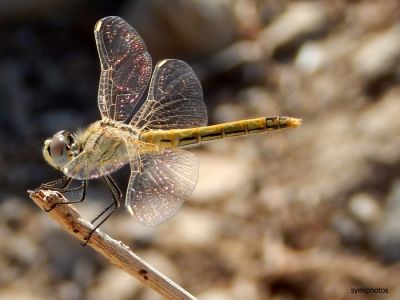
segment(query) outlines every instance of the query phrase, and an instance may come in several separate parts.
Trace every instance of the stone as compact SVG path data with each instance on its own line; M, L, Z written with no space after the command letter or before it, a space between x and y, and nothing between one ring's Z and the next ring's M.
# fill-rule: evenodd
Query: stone
M309 42L302 45L296 57L296 64L299 68L307 73L313 73L321 69L327 62L327 51L322 46L317 43L313 42Z
M219 214L202 210L185 207L180 210L178 214L168 222L167 226L160 227L157 236L157 241L167 244L178 246L180 245L185 247L190 246L204 247L216 243L218 238L221 225L221 217ZM179 235L179 239L175 238Z
M300 37L321 31L326 25L329 19L328 16L328 10L326 6L323 2L301 1L297 2L293 2L287 7L285 11L281 14L269 25L260 33L259 40L265 49L275 49L293 42L300 38Z
M394 25L394 26L382 32L376 34L367 38L353 56L353 65L355 69L359 74L368 79L375 79L383 76L395 71L397 69L400 62L400 25Z
M122 270L115 267L109 267L104 271L100 274L94 287L89 290L88 300L105 300L112 299L119 300L130 299L134 298L138 290L142 288L142 284L137 280Z
M399 220L400 208L400 180L399 178L393 182L390 189L387 200L384 214L375 228L371 231L370 240L372 245L385 260L392 262L396 262L400 261L400 224Z
M349 209L353 216L358 220L363 223L373 223L377 221L380 216L381 211L376 199L372 196L368 194L364 193L359 193L351 197L349 204Z
M219 201L233 197L240 197L248 192L250 187L249 187L253 174L250 165L245 161L237 156L228 154L224 155L220 154L197 152L200 162L200 166L198 183L191 198L191 201L202 203Z

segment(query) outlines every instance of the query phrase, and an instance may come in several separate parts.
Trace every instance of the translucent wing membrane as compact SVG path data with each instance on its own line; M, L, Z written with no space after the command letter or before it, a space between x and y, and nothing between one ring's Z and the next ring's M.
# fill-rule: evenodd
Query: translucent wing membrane
M132 173L129 181L126 199L126 205L129 212L141 223L147 225L156 225L165 221L175 215L183 203L191 194L197 182L199 164L197 159L194 154L178 148L163 148L151 144L141 143L139 148L127 147L131 157L136 157L131 162ZM135 154L135 151L141 153L140 155Z
M124 121L130 116L134 108L147 86L150 78L152 65L151 58L146 49L144 42L136 31L125 21L118 17L107 17L97 22L95 29L95 38L101 64L101 71L98 95L98 103L100 112L103 118L108 118L119 121Z
M92 179L101 177L117 170L128 163L129 163L129 157L128 157L123 134L120 131L113 128L106 128L103 130L92 134L87 141L82 152L64 167L63 171L65 175L77 179Z
M203 99L203 95L201 85L197 77L189 65L182 61L178 60L163 60L156 65L150 84L148 96L146 101L132 119L131 124L136 127L144 129L162 129L187 128L207 125L207 111Z

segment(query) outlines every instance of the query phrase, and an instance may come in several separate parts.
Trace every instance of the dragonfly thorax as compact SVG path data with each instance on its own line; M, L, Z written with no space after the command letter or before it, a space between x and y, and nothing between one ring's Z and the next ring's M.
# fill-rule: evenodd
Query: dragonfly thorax
M131 125L126 124L122 122L116 121L109 119L104 119L98 122L98 123L101 128L104 128L108 126L119 129L120 130L123 132L128 132L130 136L136 139L138 139L139 133L140 135L140 130L136 128Z
M59 131L50 138L45 141L43 149L43 155L45 159L50 165L59 170L62 170L63 167L75 157L79 154L79 147L77 143L74 135L67 131Z

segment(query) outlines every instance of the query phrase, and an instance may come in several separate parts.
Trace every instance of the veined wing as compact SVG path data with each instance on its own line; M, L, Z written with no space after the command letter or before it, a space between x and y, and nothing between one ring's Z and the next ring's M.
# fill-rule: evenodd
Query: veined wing
M113 120L122 121L126 120L131 114L148 84L151 75L152 61L143 41L137 32L125 21L119 17L110 16L102 19L97 22L94 29L96 43L101 65L101 71L98 95L98 105L102 118L108 118Z
M126 206L129 212L141 223L145 225L156 225L165 221L175 215L183 203L192 193L197 182L199 164L195 155L187 151L177 148L164 148L152 144L140 143L138 148L133 145L127 144L128 153L131 158L131 175L128 186L126 198Z
M148 96L145 102L139 110L134 116L131 122L134 127L145 129L162 129L185 128L203 126L207 125L207 111L203 99L202 87L197 77L190 66L183 61L172 59L160 61L156 66L150 84Z
M119 169L123 166L129 163L129 159L125 144L124 133L114 128L105 128L101 131L95 132L89 136L82 152L66 165L63 170L63 173L68 176L77 179L91 179L98 178L113 172Z

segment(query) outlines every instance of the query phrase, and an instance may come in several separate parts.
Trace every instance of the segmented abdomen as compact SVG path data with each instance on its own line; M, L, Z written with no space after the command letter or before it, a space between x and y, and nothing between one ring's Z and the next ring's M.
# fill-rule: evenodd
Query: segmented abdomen
M158 144L167 147L181 147L207 141L250 134L260 132L276 130L292 127L293 128L297 127L301 124L301 120L299 119L288 117L261 117L263 118L250 119L202 127L183 129L159 130L153 130L145 132L139 135L139 140L149 143Z

